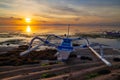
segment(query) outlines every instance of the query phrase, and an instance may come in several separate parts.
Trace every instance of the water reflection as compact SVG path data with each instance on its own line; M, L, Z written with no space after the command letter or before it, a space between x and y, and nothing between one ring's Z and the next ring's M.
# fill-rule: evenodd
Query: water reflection
M26 32L30 33L31 31L31 27L28 25L26 28Z
M116 26L70 26L70 34L79 33L97 33L107 31L114 31L112 30L116 31L120 31L120 30L119 26L114 27ZM32 34L33 33L48 34L62 34L62 35L67 33L67 27L69 26L65 25L67 26L33 26L29 25L30 28L27 28L28 33L31 29ZM26 27L29 27L27 26L0 26L0 32L15 32L26 33Z

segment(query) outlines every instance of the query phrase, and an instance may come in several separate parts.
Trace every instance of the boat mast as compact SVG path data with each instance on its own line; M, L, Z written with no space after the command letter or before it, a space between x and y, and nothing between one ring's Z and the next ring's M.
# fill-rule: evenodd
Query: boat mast
M69 36L70 24L68 24L68 32L67 39Z

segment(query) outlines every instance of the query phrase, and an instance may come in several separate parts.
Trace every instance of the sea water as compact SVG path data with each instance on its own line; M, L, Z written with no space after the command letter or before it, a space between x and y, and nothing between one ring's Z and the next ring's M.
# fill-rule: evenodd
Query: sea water
M65 26L30 26L32 30L31 33L29 33L25 32L26 26L0 26L0 43L3 42L7 41L6 43L0 44L0 46L5 46L9 40L12 40L17 42L13 44L9 44L13 46L16 45L16 46L24 44L28 44L30 41L35 35L30 36L32 35L30 34L42 35L51 34L62 35L67 34L67 28L69 27ZM102 33L106 31L120 31L120 30L119 26L71 26L70 29L70 34L81 33ZM90 40L89 38L90 42L97 42L99 43L108 45L115 48L119 48L120 50L120 40L116 39L99 38L98 38L90 38ZM56 40L52 41L55 42L61 43L59 42L61 41ZM48 36L41 36L39 37L45 38ZM18 38L20 40L22 40L17 43ZM36 41L36 43L34 44L36 44L40 41ZM25 34L26 35L21 35L21 34Z

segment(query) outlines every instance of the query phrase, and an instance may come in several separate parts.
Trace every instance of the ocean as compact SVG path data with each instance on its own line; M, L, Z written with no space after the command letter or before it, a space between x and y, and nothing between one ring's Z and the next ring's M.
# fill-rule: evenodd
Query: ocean
M48 34L62 34L60 35L65 34L66 34L68 29L68 28L67 24L66 26L35 26L27 25L25 26L0 26L0 32L4 33L7 32L15 32L26 33L26 28L29 26L30 26L31 30L31 33ZM120 26L70 26L70 34L81 33L99 33L107 31L120 31Z
M10 43L9 47L10 46L16 46L26 44L28 44L30 41L34 36L29 36L32 34L41 34L39 35L43 34L41 35L47 34L51 34L62 35L67 34L67 32L68 26L31 26L29 25L31 29L31 32L29 33L26 32L26 29L28 25L26 26L0 26L0 46L6 46L7 43ZM102 33L106 31L120 31L120 27L114 26L116 27L110 26L105 26L107 27L103 26L70 26L70 33L71 35L77 33L85 33L89 34L94 33ZM120 49L120 41L119 39L115 39L99 38L90 38L90 40L89 38L90 42L97 42L99 43L108 45L112 47ZM41 36L39 37L46 38L46 36L42 37L44 36ZM38 43L38 41L35 42ZM23 35L20 34L25 34ZM56 42L55 40L54 42Z

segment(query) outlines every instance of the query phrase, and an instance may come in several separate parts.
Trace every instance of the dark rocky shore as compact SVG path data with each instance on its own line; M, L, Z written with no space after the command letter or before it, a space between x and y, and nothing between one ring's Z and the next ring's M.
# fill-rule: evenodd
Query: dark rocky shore
M11 65L16 65L14 66L20 65L29 64L33 64L40 63L40 60L54 60L57 58L55 57L54 56L54 55L57 51L54 49L47 49L38 51L34 51L30 52L30 54L24 56L20 56L20 53L26 50L27 50L28 46L24 45L22 46L20 46L17 48L12 49L8 51L4 54L0 54L0 66Z
M119 80L120 78L120 74L119 76L120 70L120 58L118 57L113 57L120 55L120 53L111 49L104 49L106 57L108 55L112 55L112 57L107 57L105 58L113 64L111 65L113 66L109 67L104 64L97 58L87 49L80 49L76 51L71 53L69 60L67 64L66 63L56 62L56 57L54 56L57 51L58 50L52 49L47 49L38 51L34 51L30 52L30 54L22 56L18 55L21 54L19 53L24 51L29 47L26 45L22 45L24 46L20 46L17 48L12 48L8 50L5 51L7 52L4 54L0 54L0 79L3 80ZM47 60L50 61L46 64L47 63L42 63L43 60ZM80 54L80 58L76 58L78 54L79 56ZM5 50L6 49L3 49L4 52ZM95 49L98 51L100 50ZM9 48L5 48L7 49ZM1 51L2 52L2 48ZM73 63L74 61L74 65ZM53 61L55 62L52 62ZM71 64L68 64L69 63Z
M57 59L54 55L56 54L57 50L53 49L48 49L46 48L45 50L33 51L26 55L22 56L20 56L20 53L28 49L28 46L26 45L22 45L22 46L17 47L19 48L11 48L11 51L10 48L6 48L6 52L4 54L0 54L0 66L7 66L5 65L14 66L24 65L31 64L37 64L41 63L41 60L52 60L50 61L54 60L53 61ZM91 61L93 60L97 60L97 58L89 51L91 50L85 49L82 49L78 50L76 52L72 52L72 55L71 53L70 58L74 58L78 57L75 55L80 55L81 60L87 60ZM112 55L116 56L119 55L119 52L115 51L111 49L104 49L104 50L107 56L108 55ZM120 59L119 57L114 59L113 58L112 56L112 60L116 60L119 61ZM5 51L5 47L3 50ZM2 53L2 50L1 51Z

